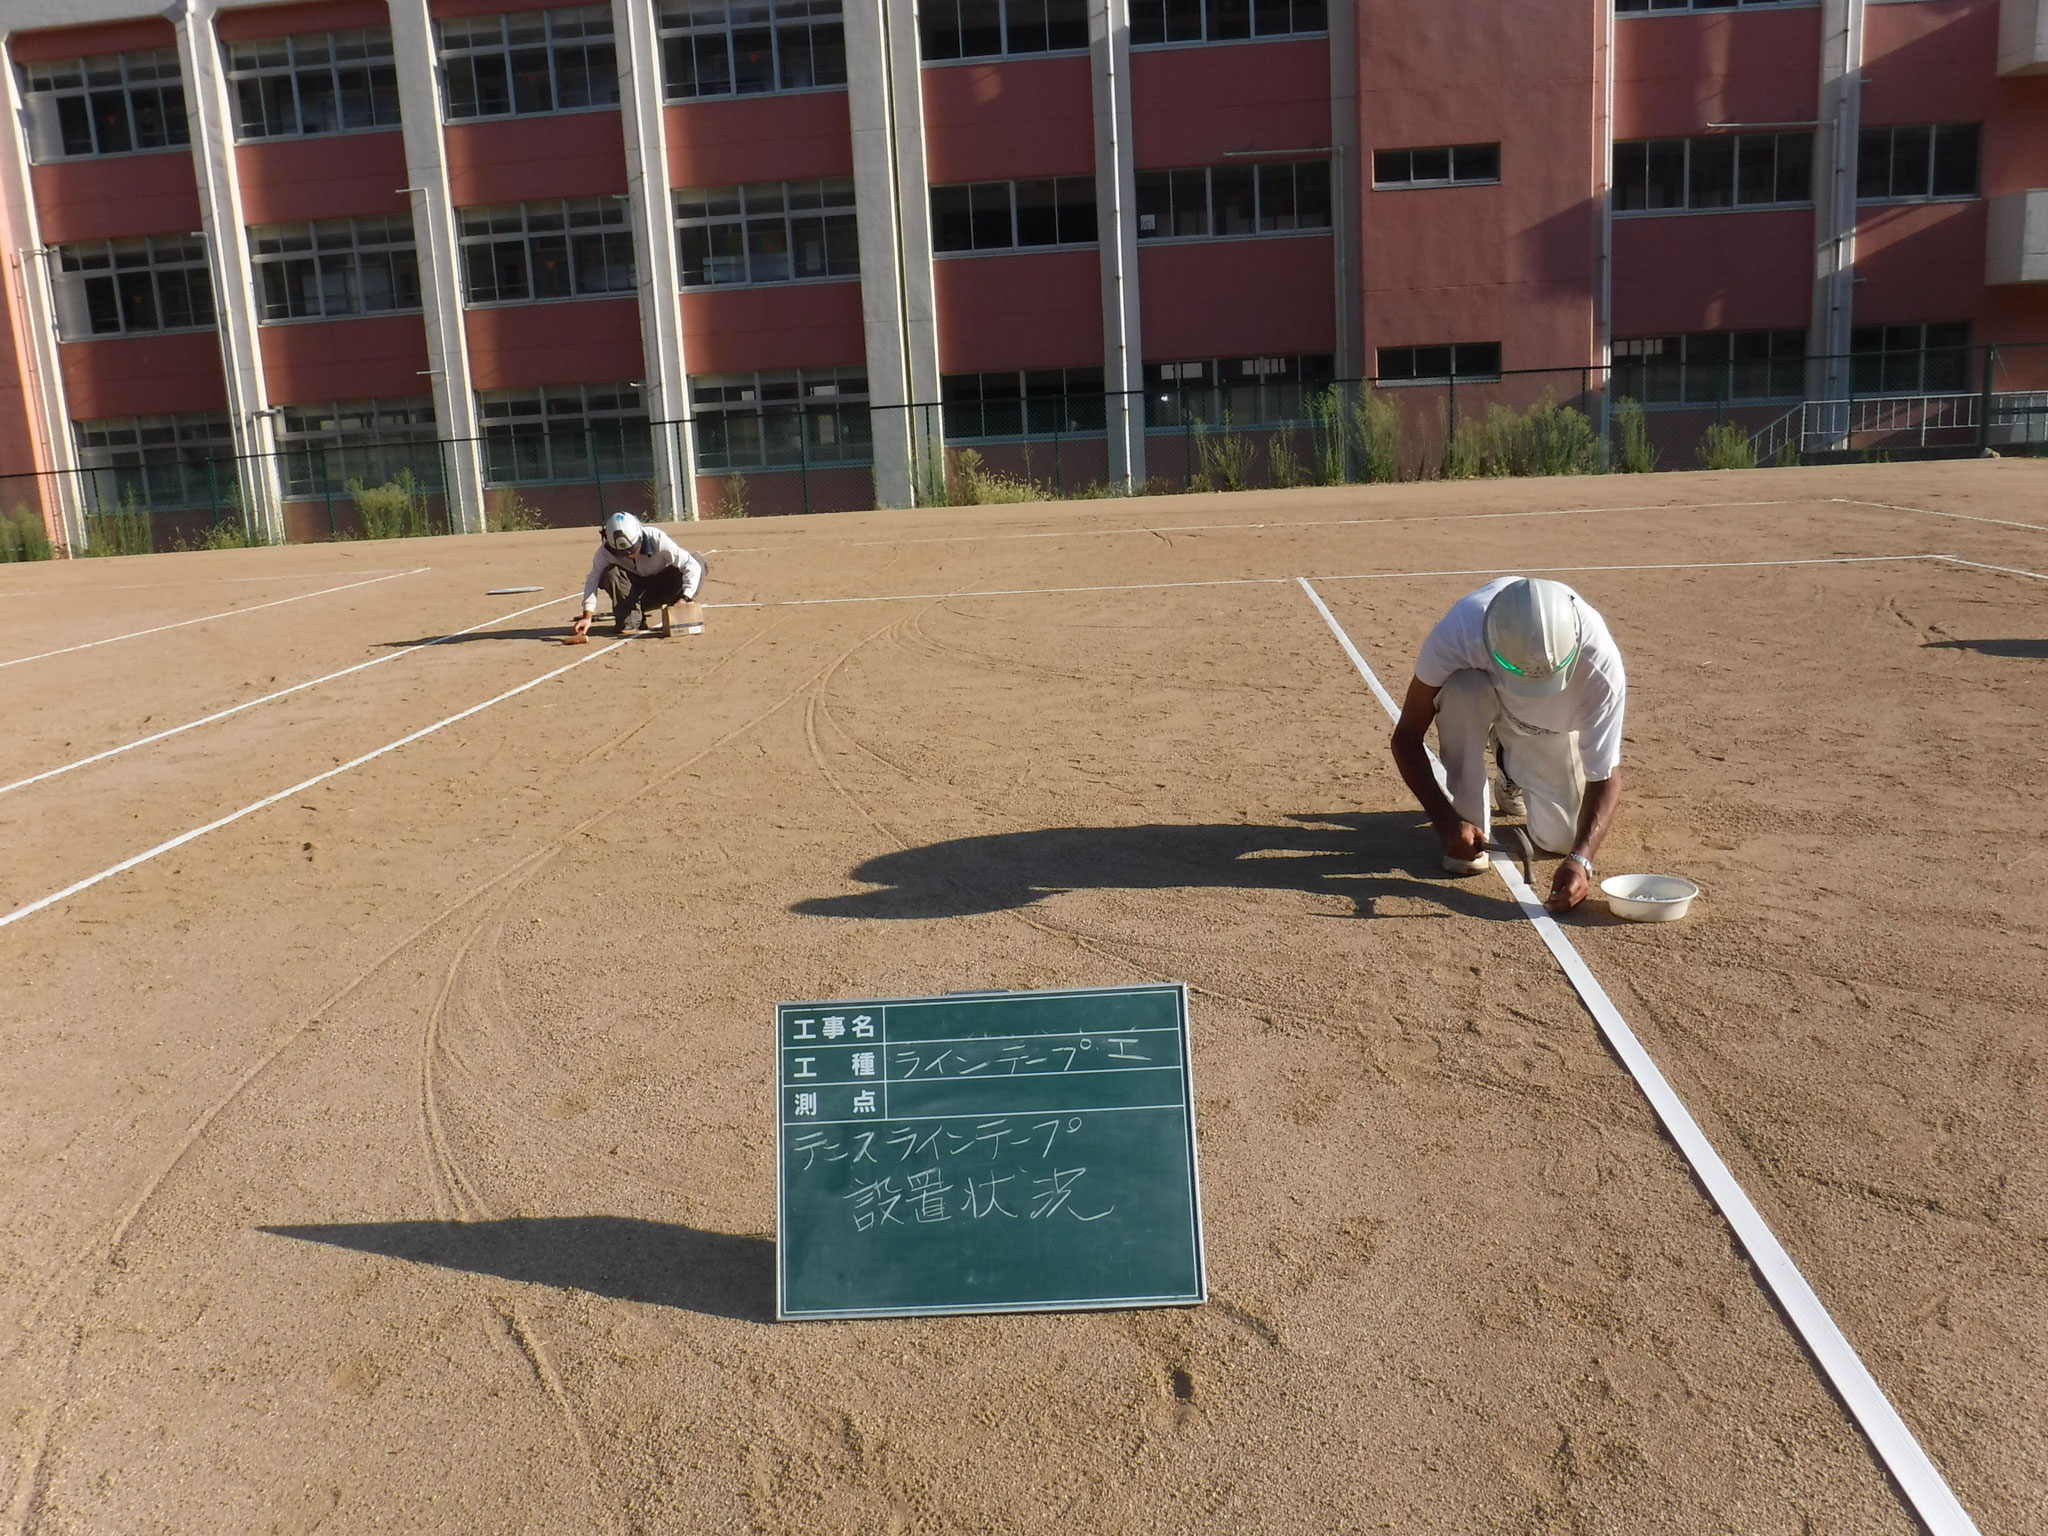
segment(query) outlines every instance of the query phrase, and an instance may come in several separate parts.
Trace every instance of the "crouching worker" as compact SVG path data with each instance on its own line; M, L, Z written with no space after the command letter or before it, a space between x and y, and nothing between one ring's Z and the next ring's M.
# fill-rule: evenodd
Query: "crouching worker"
M640 627L641 613L695 600L706 570L701 559L680 546L659 529L645 526L632 513L616 512L602 525L600 542L583 590L581 613L573 625L576 636L587 635L595 614L600 589L610 597L617 634L625 635Z
M1458 875L1484 871L1493 810L1525 814L1528 837L1539 851L1562 856L1545 905L1553 912L1565 912L1587 897L1594 878L1594 860L1619 800L1626 680L1622 658L1602 617L1569 587L1546 579L1502 577L1460 598L1430 632L1421 648L1391 744L1402 778L1436 827L1445 870ZM1449 790L1448 798L1431 770L1424 738L1433 720ZM1486 753L1491 744L1501 778L1490 783Z

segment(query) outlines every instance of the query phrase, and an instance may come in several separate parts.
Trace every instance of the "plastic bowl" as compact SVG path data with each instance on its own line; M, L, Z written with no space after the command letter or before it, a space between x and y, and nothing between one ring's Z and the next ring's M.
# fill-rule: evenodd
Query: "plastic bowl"
M1682 919L1701 890L1696 884L1680 877L1654 874L1626 874L1602 880L1600 887L1613 914L1625 920L1647 922L1667 922Z

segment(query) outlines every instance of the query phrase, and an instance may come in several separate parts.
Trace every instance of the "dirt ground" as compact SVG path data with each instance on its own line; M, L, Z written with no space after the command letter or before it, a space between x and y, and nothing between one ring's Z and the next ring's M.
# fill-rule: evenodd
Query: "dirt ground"
M1295 579L1305 575L1396 694L1434 617L1495 569L1557 573L1607 615L1631 669L1626 798L1602 871L1673 870L1706 888L1687 923L1637 928L1584 909L1565 928L1985 1533L2048 1532L2048 1197L2041 990L2048 939L2048 576L2048 511L2048 464L1992 463L1325 490L714 523L684 536L713 555L703 636L569 651L554 643L591 548L583 532L117 559L0 571L0 916L531 681L525 690L8 923L0 941L0 1531L79 1532L1898 1532L1917 1528L1886 1476L1500 882L1447 879L1385 753L1387 721ZM1191 1310L785 1325L772 1322L774 1002L1160 980L1190 984L1211 1302ZM49 778L17 782L364 661L377 664Z

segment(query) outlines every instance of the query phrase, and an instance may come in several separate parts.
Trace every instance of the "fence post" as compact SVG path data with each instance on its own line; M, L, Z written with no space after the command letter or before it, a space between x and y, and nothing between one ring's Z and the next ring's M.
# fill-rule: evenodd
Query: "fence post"
M586 426L586 453L595 485L597 504L598 521L601 525L607 515L604 507L605 495L603 478L596 449L596 438L599 428Z
M1997 345L1986 343L1983 348L1979 409L1978 451L1980 458L1990 452L1990 421L1993 404Z
M1449 478L1455 455L1455 439L1457 419L1455 373L1454 368L1447 378L1446 437L1444 447L1443 478Z
M1067 397L1063 391L1059 401L1058 410L1053 423L1053 443L1055 456L1051 487L1054 498L1063 496L1062 450L1062 423L1067 412Z
M1187 391L1183 385L1180 391L1180 411L1183 417L1184 443L1184 476L1183 491L1192 490L1194 473L1193 423L1189 408Z
M336 534L332 488L332 479L328 465L328 450L322 447L319 451L319 458L321 487L325 506L330 542L334 541Z
M799 401L798 415L800 462L800 486L802 510L806 515L811 511L808 483L808 431L807 406Z

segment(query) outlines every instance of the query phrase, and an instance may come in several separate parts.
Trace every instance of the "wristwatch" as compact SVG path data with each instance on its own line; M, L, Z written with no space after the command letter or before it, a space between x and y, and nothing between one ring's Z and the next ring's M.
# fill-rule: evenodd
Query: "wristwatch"
M1592 861L1585 856L1575 853L1568 853L1565 857L1567 861L1576 863L1582 867L1589 882L1595 879L1595 870Z

